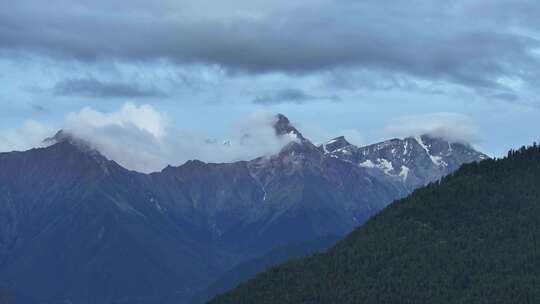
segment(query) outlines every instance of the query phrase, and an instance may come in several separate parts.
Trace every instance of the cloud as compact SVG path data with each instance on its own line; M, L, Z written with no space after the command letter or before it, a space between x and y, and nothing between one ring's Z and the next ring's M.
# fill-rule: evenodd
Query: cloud
M43 146L44 145L43 140L51 135L54 129L49 126L28 119L21 127L0 130L0 152L21 151L27 150L31 148Z
M365 144L365 139L363 135L357 130L351 129L346 129L341 131L341 134L345 137L348 142L352 144L357 146L361 146Z
M110 112L104 112L88 107L67 115L61 128L66 132L84 141L108 158L117 162L128 169L144 172L158 171L169 165L179 165L191 159L197 159L208 162L231 162L276 154L288 143L297 139L290 136L276 136L273 126L276 116L268 112L257 112L233 125L227 137L217 140L187 127L179 127L171 123L168 117L149 104L138 105L126 102L120 109ZM44 139L51 137L59 128L29 120L23 126L16 128L0 129L0 152L21 151L44 146Z
M402 117L394 120L383 129L381 133L386 137L395 137L402 138L410 136L424 135L425 134L444 139L453 142L457 142L473 144L478 142L480 138L478 129L471 118L463 114L455 113L442 112L440 113L434 113L419 115Z
M56 83L52 90L55 95L60 96L75 96L97 98L110 98L133 97L164 97L167 95L155 88L144 88L136 84L132 84L121 82L105 82L92 78L69 78Z
M156 138L160 138L164 136L167 123L164 117L159 113L150 105L144 105L138 106L132 103L125 103L119 111L110 113L105 113L86 107L76 113L72 113L68 115L65 130L76 133L81 132L77 129L86 128L95 129L104 128L110 126L117 126L124 129L135 129L148 134Z
M311 101L321 100L340 101L340 97L336 95L328 96L318 96L309 94L304 91L300 89L291 88L287 88L260 95L256 97L253 101L253 103L265 105L278 104L283 103L287 103L302 104Z
M277 153L280 149L295 138L277 137L273 128L274 116L266 114L258 114L235 126L228 139L222 140L208 140L209 137L191 130L176 127L169 123L167 117L149 105L135 105L127 102L120 110L110 113L104 113L87 107L68 116L64 130L73 135L88 142L105 156L130 169L143 172L151 172L160 170L167 165L178 165L190 159L197 159L209 162L227 162L241 160L247 160L257 157Z
M255 73L281 72L290 74L313 73L342 68L359 68L374 72L389 72L436 82L445 82L475 88L500 88L505 86L499 80L505 77L521 79L527 83L533 83L538 77L540 64L538 56L540 25L534 12L538 12L537 0L487 0L469 1L417 0L386 3L374 0L362 1L336 1L322 0L292 3L285 1L228 1L226 5L213 2L188 0L129 1L125 0L95 1L90 4L85 1L51 0L45 4L31 0L3 1L0 5L0 48L6 51L38 53L61 59L73 59L90 62L108 60L138 63L165 59L172 64L183 65L200 64L221 66L228 70Z

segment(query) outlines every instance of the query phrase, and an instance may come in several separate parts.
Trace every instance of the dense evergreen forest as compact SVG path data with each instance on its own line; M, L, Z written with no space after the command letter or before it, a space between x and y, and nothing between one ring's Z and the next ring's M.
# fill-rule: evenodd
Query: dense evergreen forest
M307 303L311 304L330 303L540 303L540 148L535 145L510 152L506 158L465 165L455 173L416 191L408 197L392 204L326 253L298 260L294 260L263 273L232 291L211 300L211 304L273 303Z

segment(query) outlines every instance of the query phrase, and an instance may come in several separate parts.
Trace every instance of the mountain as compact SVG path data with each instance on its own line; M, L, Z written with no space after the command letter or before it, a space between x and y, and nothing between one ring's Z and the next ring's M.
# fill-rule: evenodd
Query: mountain
M9 303L9 299L7 299L7 298L0 290L0 304L7 304Z
M105 157L90 144L62 131L49 139L49 147L20 152L0 153L0 288L12 295L25 295L22 304L45 303L184 303L197 292L205 289L218 277L235 266L265 255L274 248L291 246L329 236L343 236L375 214L395 199L407 195L413 188L391 174L378 174L375 168L362 166L362 158L354 161L324 151L306 138L282 115L277 115L273 125L276 135L291 140L278 154L247 161L215 164L192 160L178 167L168 166L160 172L144 174L128 170ZM474 152L468 145L462 151L453 144L446 144L453 149L446 159L473 161L483 159L483 153L467 159L461 154ZM416 149L406 166L423 168L417 161L426 157L412 156L426 151ZM441 170L439 175L418 183L423 185L449 171ZM437 156L435 148L427 146L432 158ZM388 155L387 162L399 162ZM376 157L367 152L365 157Z
M190 225L163 215L152 199L152 193L147 186L148 177L122 168L115 163L107 160L95 151L82 150L66 140L48 148L0 155L0 286L12 294L22 294L34 299L38 302L57 303L68 301L76 303L109 303L113 299L118 303L143 303L149 300L167 303L170 290L178 293L187 292L186 286L203 286L208 283L208 278L224 271L218 263L221 251L211 245L196 241L186 228Z
M416 191L408 197L392 204L325 253L286 263L261 274L229 293L216 297L210 304L275 303L462 303L535 303L540 301L540 262L538 258L540 229L540 147L536 145L511 152L505 159L487 160L462 166L457 172Z
M486 155L475 150L468 144L456 142L450 142L428 135L423 135L402 139L392 139L383 142L362 147L357 147L351 144L343 137L338 137L318 147L327 155L367 168L371 175L404 185L408 192L435 181L459 168L462 164L487 159Z
M301 142L303 143L310 142L294 127L286 116L282 114L277 114L276 117L275 121L273 125L276 135L281 136L285 135L289 135Z
M315 240L279 247L274 249L262 256L242 263L236 266L223 274L209 286L194 296L190 303L194 304L205 303L216 295L232 289L259 273L289 260L308 256L316 253L323 252L334 245L340 238L333 236L327 236Z

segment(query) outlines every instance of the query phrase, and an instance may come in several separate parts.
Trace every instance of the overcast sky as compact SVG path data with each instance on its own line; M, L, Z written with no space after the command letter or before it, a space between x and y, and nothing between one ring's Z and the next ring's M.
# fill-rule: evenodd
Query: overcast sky
M190 143L199 139L229 139L267 119L268 114L280 112L288 116L307 137L317 143L344 134L356 144L367 144L388 138L438 128L455 138L469 141L484 152L494 156L503 155L506 150L538 140L540 109L540 3L536 0L398 0L394 1L314 0L310 1L260 0L213 1L207 0L16 0L0 0L0 151L21 150L39 144L40 139L60 128L72 128L109 142L111 136L124 138L124 144L135 140L139 148L166 162L181 162L188 158L219 161ZM151 152L162 138L180 137L160 155ZM251 145L266 145L276 149L276 144L263 141ZM165 157L181 151L182 158ZM253 155L238 153L234 157L247 158ZM88 122L100 118L100 123Z

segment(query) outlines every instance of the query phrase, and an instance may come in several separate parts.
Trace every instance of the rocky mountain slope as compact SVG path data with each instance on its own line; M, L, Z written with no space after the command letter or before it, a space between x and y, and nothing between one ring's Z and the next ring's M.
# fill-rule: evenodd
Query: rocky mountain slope
M204 286L210 276L216 275L224 269L219 263L222 251L207 242L198 241L189 230L190 225L165 215L153 200L152 192L148 187L148 177L128 171L96 154L83 152L77 147L68 142L62 142L45 149L37 149L20 153L0 154L0 285L8 292L25 295L41 303L59 303L67 301L78 303L109 303L114 299L117 303L152 302L160 301L167 302L169 297L175 297L168 290L180 294L188 291L188 286Z
M127 170L103 156L89 144L61 131L52 139L49 147L22 152L0 153L0 289L25 296L24 303L183 303L195 291L203 289L215 278L239 263L261 256L274 248L312 240L325 236L346 234L394 200L408 194L414 187L439 178L463 162L479 160L486 157L465 145L449 144L445 151L437 145L443 141L413 145L407 157L390 158L385 149L346 147L335 149L315 146L296 129L284 115L277 115L274 125L276 136L285 136L293 140L276 155L232 163L214 164L194 160L177 167L169 166L160 172L143 174ZM438 171L425 167L426 160L449 165ZM410 168L411 174L403 180L396 171L402 164ZM349 149L359 158L349 158L343 149ZM393 170L386 170L383 159L391 163ZM368 159L375 165L366 166Z
M214 299L210 304L285 303L303 304L336 303L533 303L540 301L540 262L538 258L540 229L540 147L534 146L510 152L508 158L464 165L455 173L442 179L442 181L417 190L410 196L391 205L325 253L287 263L263 273L232 291Z

